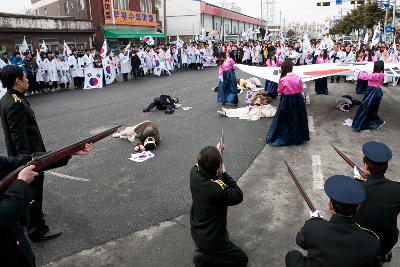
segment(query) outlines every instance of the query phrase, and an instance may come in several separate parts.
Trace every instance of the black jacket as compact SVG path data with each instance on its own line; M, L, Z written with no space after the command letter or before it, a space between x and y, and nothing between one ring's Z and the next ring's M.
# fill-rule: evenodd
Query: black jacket
M39 128L35 118L35 115L30 106L23 93L21 93L15 90L11 89L0 99L0 115L4 132L8 155L11 156L16 156L20 154L31 154L37 152L44 152L45 148Z
M192 205L190 213L191 234L197 246L200 250L207 251L217 249L227 242L229 239L227 228L227 212L228 206L232 206L241 203L243 199L243 195L241 190L233 179L226 173L223 174L221 179L211 179L211 177L207 177L199 172L196 165L191 169L190 176L190 187L192 195Z
M21 180L15 180L0 198L0 265L6 267L16 267L35 266L35 258L28 241L25 236L23 229L18 223L19 220L24 213L29 203L33 198L33 192L30 186ZM16 168L28 162L32 158L29 156L21 156L16 158L10 157L11 158L0 157L0 165L1 179Z
M302 248L308 251L306 263L306 267L340 267L364 267L381 266L380 259L379 239L372 231L359 227L355 222L354 218L344 217L333 215L329 221L318 218L314 218L306 221L301 231L297 234L296 243Z
M379 236L380 240L382 253L386 253L391 250L398 240L399 230L397 226L397 217L400 211L400 183L387 179L382 175L369 175L367 181L362 183L363 186L366 192L366 199L356 215L356 221L362 226L372 230Z

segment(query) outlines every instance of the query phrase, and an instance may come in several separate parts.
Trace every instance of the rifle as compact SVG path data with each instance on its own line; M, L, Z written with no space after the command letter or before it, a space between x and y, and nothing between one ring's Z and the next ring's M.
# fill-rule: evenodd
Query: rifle
M364 172L365 171L356 165L346 156L338 149L332 144L331 145L333 148L342 159L349 165L354 169L355 166L361 176L361 180L366 181L367 179L367 174Z
M315 212L316 210L315 206L313 204L306 193L297 179L294 174L292 170L289 166L287 162L285 160L284 162L288 169L288 171L290 175L297 187L300 193L306 202L308 206L311 211L311 212Z
M34 171L37 172L42 171L53 164L83 149L87 143L94 143L101 140L117 131L121 125L117 126L93 136L73 144L67 146L60 149L56 151L47 153L38 157L33 157L31 161L24 165L18 168L6 176L0 183L0 195L11 185L13 181L17 179L19 172L26 167L31 165L35 165Z
M223 150L224 151L223 147L224 143L224 131L222 127L220 141L220 146L221 152L220 150L221 156L222 160L223 158L223 152L224 154Z

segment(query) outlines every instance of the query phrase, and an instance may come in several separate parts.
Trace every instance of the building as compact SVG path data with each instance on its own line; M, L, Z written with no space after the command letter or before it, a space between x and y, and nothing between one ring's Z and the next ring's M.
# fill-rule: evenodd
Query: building
M151 36L154 38L163 38L165 34L157 32L160 27L156 12L155 4L156 0L31 0L33 7L39 15L61 17L67 17L83 19L87 19L92 22L94 31L93 38L93 43L97 48L101 47L105 37L108 41L109 47L116 48L120 48L131 41L135 43L145 36Z
M94 30L91 21L82 19L78 19L63 17L48 17L33 15L21 15L4 13L0 13L0 50L2 51L13 52L18 50L23 41L24 36L31 51L35 51L44 40L50 50L55 51L60 51L64 40L68 43L71 48L75 48L92 47L92 38L94 34Z
M195 35L198 35L203 27L209 35L210 34L215 35L217 39L227 35L228 34L240 34L250 28L255 29L261 27L261 20L226 8L222 8L202 1L184 0L177 1L166 1L166 35L174 39L178 34L181 39L187 40L194 39ZM161 21L164 21L163 14L163 9L160 12Z

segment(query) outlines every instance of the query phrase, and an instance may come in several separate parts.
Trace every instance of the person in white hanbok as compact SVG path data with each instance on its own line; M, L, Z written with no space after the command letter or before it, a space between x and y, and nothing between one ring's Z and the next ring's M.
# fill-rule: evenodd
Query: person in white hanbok
M84 67L85 68L92 68L95 66L93 65L94 59L92 53L91 55L91 50L89 49L85 49L85 53L83 57Z
M83 89L84 85L84 74L85 62L83 58L84 54L80 51L78 54L77 62L78 62L77 76L78 80L78 89Z
M147 73L153 73L153 60L152 56L151 49L148 45L145 49L145 60L144 60L146 65Z
M75 48L74 50L73 48L72 53L68 58L68 63L70 71L71 76L74 82L74 88L77 89L78 89L79 82L78 71L79 66L78 61L78 52Z
M242 60L243 64L250 64L251 62L251 49L246 45L244 45L243 48L243 56Z
M182 49L182 67L183 69L187 69L189 60L188 61L189 56L188 55L188 51L186 46L185 45Z
M128 76L130 72L131 74L131 64L129 54L127 55L124 54L124 51L120 51L122 52L119 55L119 59L121 67L121 72L124 81L128 81Z
M47 52L47 57L44 61L47 66L47 69L46 80L45 80L47 84L49 89L54 92L56 89L57 88L59 79L57 69L57 61L56 61L52 52Z
M68 62L64 56L61 56L59 60L58 61L60 71L59 75L60 81L60 86L61 90L68 89L69 89L69 85L71 81L72 83L72 78L70 74L70 70L69 67Z

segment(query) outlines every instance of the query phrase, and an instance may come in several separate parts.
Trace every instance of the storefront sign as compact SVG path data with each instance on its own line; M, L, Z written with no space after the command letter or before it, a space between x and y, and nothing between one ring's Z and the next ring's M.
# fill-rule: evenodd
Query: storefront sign
M157 26L156 16L155 14L151 14L133 11L129 10L113 9L112 4L113 0L103 0L103 5L105 25L106 24L132 25L153 26Z

